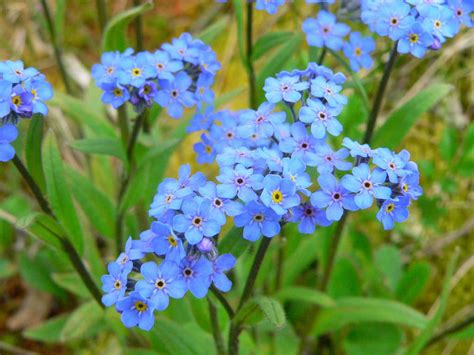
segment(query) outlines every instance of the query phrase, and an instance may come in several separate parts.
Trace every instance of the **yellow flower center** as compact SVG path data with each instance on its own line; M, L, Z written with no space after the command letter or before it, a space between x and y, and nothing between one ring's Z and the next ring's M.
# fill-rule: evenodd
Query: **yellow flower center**
M148 307L144 302L140 301L136 301L134 305L134 307L137 311L142 312L146 311Z
M141 73L141 69L137 68L134 68L132 71L132 75L136 77L140 75Z
M114 288L116 289L120 289L122 285L121 282L122 281L116 280L114 284Z
M151 89L149 85L145 85L143 89L144 93L145 94L149 94L151 91Z
M276 190L272 192L272 201L277 204L280 204L283 200L283 195L281 191L280 190Z
M206 153L208 153L208 154L212 152L212 147L208 145L206 145L205 148Z
M114 91L114 96L118 97L122 96L122 90L118 88L115 88Z
M437 28L440 28L442 24L441 23L439 20L437 20L434 22L434 26Z
M402 185L402 188L405 193L408 192L408 186L406 183Z
M12 101L13 105L17 106L21 105L22 101L20 96L16 95L14 97L13 95Z
M393 211L395 207L396 206L392 203L389 203L386 207L386 212L390 212L389 213Z
M355 48L354 52L356 56L360 56L362 53L361 49L357 47L358 48Z
M253 216L253 220L256 222L262 222L264 220L264 216L261 214L259 213Z
M164 280L160 279L158 280L156 280L155 285L155 287L159 289L163 289L165 287L166 283L165 284Z
M36 89L32 89L31 92L31 93L34 97L36 100L37 96L37 90Z
M417 43L419 39L419 38L418 34L411 34L409 37L410 42L413 43Z
M173 247L176 247L177 246L177 242L175 238L171 235L167 237L167 240L169 244Z

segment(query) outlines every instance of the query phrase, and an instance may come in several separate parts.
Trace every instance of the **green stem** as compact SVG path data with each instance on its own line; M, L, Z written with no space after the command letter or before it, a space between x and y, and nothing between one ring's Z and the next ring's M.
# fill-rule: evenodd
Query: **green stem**
M448 336L461 330L469 326L474 323L474 315L472 315L458 323L446 328L437 334L434 335L428 342L426 346L427 347L432 345L442 340Z
M252 56L253 50L253 3L250 1L248 1L247 6L247 18L246 43L247 65L248 76L249 88L249 104L252 109L257 109L256 92L256 78L254 69L253 64Z
M212 332L217 352L220 355L225 355L226 353L224 342L220 328L219 322L216 305L212 301L209 296L207 298L208 306L210 317L212 329Z
M125 104L121 106L120 106L117 111L118 117L118 122L121 134L122 139L124 146L128 146L129 136L129 129L126 105Z
M263 238L258 249L251 267L244 288L244 290L240 299L239 304L235 313L237 314L238 312L248 300L251 297L256 280L263 260L272 238L263 237ZM232 321L229 332L228 346L228 350L230 355L238 355L239 351L239 336L242 330L242 326L236 322Z
M89 273L76 250L70 241L65 237L56 233L46 226L42 224L42 227L49 231L52 234L59 240L64 250L68 256L74 268L93 297L102 308L104 307L101 301L101 293L99 289ZM57 219L43 195L39 187L18 156L14 155L13 162L15 166L20 173L27 184L30 188L44 213L52 217L57 223Z
M220 303L221 303L229 317L229 319L232 319L234 316L234 311L232 307L226 299L220 292L221 291L217 290L214 286L211 286L210 290L215 296Z
M148 116L148 110L144 110L143 112L139 114L135 121L132 131L132 136L131 134L130 140L127 147L127 158L129 162L133 161L132 157L133 157L134 148L135 148L139 133L147 116Z
M135 20L135 24L136 42L136 48L138 52L143 51L143 23L142 16L138 15ZM140 6L141 2L140 0L133 0L133 3L135 7Z
M319 65L323 65L322 64L326 55L327 51L326 47L323 47L321 51L320 55L317 61L318 66Z
M379 112L381 108L384 96L390 76L396 60L397 54L397 46L398 42L395 42L393 47L390 53L389 59L386 64L384 70L383 76L381 81L379 84L373 106L369 116L363 141L363 143L370 143L375 127L376 122Z
M96 6L98 15L99 25L102 33L104 32L107 22L107 9L105 0L96 0Z
M40 0L41 3L51 40L53 46L54 54L57 64L59 68L62 79L67 93L71 95L72 93L72 89L64 64L62 57L62 53L57 42L57 38L55 30L54 25L48 5L46 0Z

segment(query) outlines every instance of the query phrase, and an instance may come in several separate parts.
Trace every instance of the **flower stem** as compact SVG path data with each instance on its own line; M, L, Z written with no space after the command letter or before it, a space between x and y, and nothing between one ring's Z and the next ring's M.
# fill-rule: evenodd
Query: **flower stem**
M118 108L117 112L118 116L118 122L121 134L122 139L124 146L128 146L129 136L129 130L127 112L126 107L127 106L123 105Z
M318 65L322 65L322 64L327 53L327 51L326 47L323 47L320 54L318 59L317 62Z
M234 316L234 311L232 307L226 299L220 292L220 291L213 286L212 285L210 289L217 299L222 305L227 313L230 319L232 319Z
M142 16L138 15L135 20L135 25L134 23L135 28L136 40L136 48L138 52L143 50L143 23ZM141 0L133 0L133 4L135 7L140 6Z
M385 66L383 75L382 79L379 84L373 106L369 116L363 141L363 143L370 143L375 127L376 121L378 117L379 112L381 108L384 96L390 76L396 60L397 54L397 46L398 42L395 42L390 53L389 59Z
M237 314L238 312L248 300L251 297L256 280L263 260L272 238L263 237L254 259L253 263L248 274L246 283L244 287L244 290L240 299L239 304L235 313ZM242 329L242 325L235 322L231 322L230 331L229 330L228 350L230 355L238 355L239 351L239 336Z
M440 341L446 337L463 329L469 326L474 323L474 315L471 315L458 323L451 326L434 335L428 342L426 346L426 347L430 346L439 341Z
M208 295L207 299L209 312L212 328L212 332L217 352L220 355L225 355L226 353L224 342L220 328L219 322L216 305L215 305Z
M74 268L79 275L93 297L102 308L104 307L101 301L101 293L99 289L89 273L76 250L70 241L65 237L56 233L42 223L41 226L55 236L60 242L64 250L68 256ZM57 219L43 195L39 187L18 156L15 155L13 159L13 163L22 176L25 181L30 188L44 213L45 213L57 221Z
M246 39L247 65L249 88L249 104L252 109L257 109L256 92L256 78L253 63L252 57L253 49L253 2L248 0L247 7L247 24Z
M99 25L102 33L104 32L107 22L107 9L105 0L96 0L96 6L98 15Z
M53 46L54 54L57 64L59 68L62 79L67 93L70 95L72 94L72 88L70 83L69 78L66 72L64 64L62 57L62 52L57 41L56 31L55 30L54 25L49 8L46 0L40 0L41 3L51 40Z

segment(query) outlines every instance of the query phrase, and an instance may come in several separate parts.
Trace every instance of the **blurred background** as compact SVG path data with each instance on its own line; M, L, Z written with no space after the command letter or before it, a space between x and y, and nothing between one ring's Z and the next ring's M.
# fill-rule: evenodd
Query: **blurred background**
M419 164L424 195L412 206L409 220L394 231L384 232L374 217L374 211L352 216L336 270L351 269L341 281L349 287L340 291L335 282L331 293L383 295L395 299L397 290L390 284L403 276L415 294L408 301L423 313L430 313L440 294L447 263L454 250L459 249L460 253L443 322L449 324L474 314L474 60L474 29L469 29L449 41L440 52L429 53L422 61L407 55L398 58L379 123L394 109L414 97L417 92L433 83L444 83L452 86L448 94L414 124L397 148L410 150L413 160ZM30 351L48 354L85 353L113 353L113 337L108 333L81 337L65 344L53 338L46 342L28 334L28 329L52 317L74 309L79 301L55 282L54 273L62 266L53 264L54 253L7 222L5 212L20 217L35 208L28 196L29 192L12 165L3 163L0 167L0 208L3 214L0 224L0 353L26 353ZM243 109L248 107L246 74L239 58L236 23L230 4L219 4L210 0L155 1L155 7L143 15L144 49L153 51L185 30L196 35L213 25L220 30L208 38L222 65L214 86L217 97L231 93L223 108ZM100 100L89 75L91 66L101 59L101 31L94 2L82 0L48 1L53 15L68 74L73 79L76 96L89 95L99 106ZM44 73L57 91L65 91L55 60L46 24L39 1L0 0L0 60L20 59ZM307 16L315 16L319 7L299 1L284 6L273 16L261 11L255 11L255 34L256 38L270 31L286 31L301 32L301 23ZM69 148L68 143L80 134L79 125L60 109L61 105L53 103L46 121L64 147L62 157L75 167L82 168L85 162ZM197 133L187 137L173 153L164 176L175 176L180 164L188 162L197 167L192 146L200 137ZM374 69L379 73L361 72L360 76L372 100L376 84L391 44L387 39L378 38ZM469 337L440 341L427 349L425 354L474 354L473 339ZM346 135L355 139L364 126L356 106L351 106L351 100L342 117ZM305 67L310 54L303 37L299 44L281 65L285 68ZM112 16L132 6L132 1L114 0L107 3L108 16ZM181 124L162 114L157 124L164 134ZM260 57L256 63L256 72L263 69L279 50L279 46ZM323 63L337 72L346 70L329 54ZM294 281L302 284L311 280L311 273L307 270ZM302 309L288 309L288 318L297 320ZM206 175L212 178L217 170L215 166L205 166ZM289 249L298 242L296 238L310 238L288 235ZM135 44L133 26L129 26L129 41ZM114 258L114 250L104 250L105 259ZM343 92L349 97L355 92L350 86ZM417 274L411 280L407 271L415 269ZM20 138L15 145L20 149L22 142ZM317 249L319 244L306 244ZM27 125L19 125L26 133Z

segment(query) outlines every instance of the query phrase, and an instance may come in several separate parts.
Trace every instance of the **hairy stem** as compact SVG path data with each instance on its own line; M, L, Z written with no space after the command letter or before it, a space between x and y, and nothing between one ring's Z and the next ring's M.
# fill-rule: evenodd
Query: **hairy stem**
M370 143L375 127L377 118L382 105L384 96L390 76L396 60L397 54L397 46L398 42L395 42L393 47L390 53L389 59L385 66L383 75L382 79L379 84L373 106L369 116L364 137L363 143Z
M104 32L107 22L107 9L105 0L96 0L96 7L98 16L99 26L102 33Z
M62 57L62 52L57 41L57 37L50 11L49 7L46 0L40 0L48 28L48 30L51 40L53 46L54 54L66 91L68 94L72 94L72 88L70 83L69 78L66 72L64 64Z
M217 352L220 355L225 355L226 353L224 342L220 328L219 322L216 305L215 305L208 295L207 299L210 318L211 322L212 330L213 337Z
M247 18L246 43L247 65L249 88L249 104L252 109L257 109L256 92L256 78L253 63L252 57L253 49L253 3L250 1L248 1L247 6Z
M237 308L236 315L238 312L248 300L251 297L256 280L263 260L272 238L263 237L263 238L258 249L251 267L245 284L244 289ZM231 326L229 331L228 350L230 355L237 355L239 352L239 336L242 330L242 325L235 322L231 322Z
M68 256L74 268L93 297L102 308L104 307L101 301L101 293L99 289L89 273L76 250L70 241L65 237L56 233L43 224L41 226L54 235L60 242L64 250ZM57 219L43 195L39 187L18 156L14 155L13 162L15 166L27 184L30 188L44 213L52 217L57 223Z
M221 291L217 290L214 286L211 286L210 290L215 296L220 303L221 303L229 317L229 319L232 319L233 318L235 313L232 307L227 300L220 292Z

